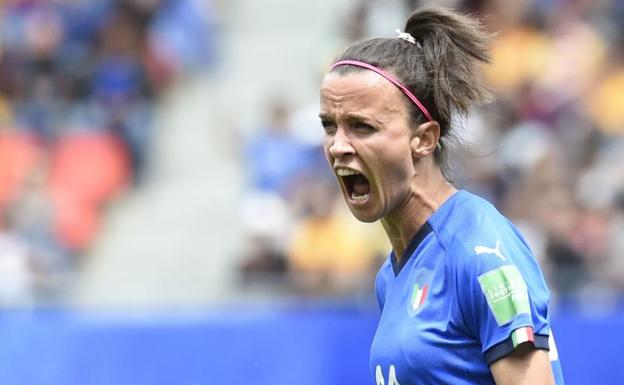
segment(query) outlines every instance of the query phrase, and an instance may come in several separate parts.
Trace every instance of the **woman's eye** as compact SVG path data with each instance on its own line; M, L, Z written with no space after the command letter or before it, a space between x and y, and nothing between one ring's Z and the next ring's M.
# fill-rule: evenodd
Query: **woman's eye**
M374 131L374 127L366 123L360 122L358 122L354 124L354 129L355 129L362 132L369 132Z
M330 134L336 131L336 127L335 123L327 121L322 121L322 126L325 132L325 133Z

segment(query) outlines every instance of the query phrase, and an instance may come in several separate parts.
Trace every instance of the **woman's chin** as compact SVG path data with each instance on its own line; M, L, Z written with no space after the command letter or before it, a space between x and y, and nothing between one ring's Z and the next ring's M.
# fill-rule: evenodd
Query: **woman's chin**
M368 223L372 223L380 219L380 214L370 206L355 206L348 203L349 208L354 217L358 220L362 222Z

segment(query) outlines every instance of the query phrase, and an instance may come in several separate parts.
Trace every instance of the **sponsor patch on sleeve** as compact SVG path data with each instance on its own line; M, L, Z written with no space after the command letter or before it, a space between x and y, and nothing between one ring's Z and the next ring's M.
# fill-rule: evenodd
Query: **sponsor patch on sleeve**
M520 314L530 314L530 308L527 287L525 282L516 266L510 265L506 265L485 273L478 277L479 284L498 325L501 326L509 322Z

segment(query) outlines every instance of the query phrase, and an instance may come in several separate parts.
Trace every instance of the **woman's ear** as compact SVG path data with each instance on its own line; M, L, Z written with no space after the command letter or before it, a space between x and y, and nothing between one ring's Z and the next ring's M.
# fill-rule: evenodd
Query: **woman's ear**
M420 125L414 132L413 136L410 141L410 146L413 159L419 158L423 158L433 153L439 141L440 135L440 127L437 121L430 121Z

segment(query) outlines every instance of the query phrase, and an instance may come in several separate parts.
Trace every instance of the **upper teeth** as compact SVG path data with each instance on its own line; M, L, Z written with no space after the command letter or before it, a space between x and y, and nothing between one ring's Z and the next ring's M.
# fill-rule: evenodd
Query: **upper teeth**
M361 174L355 170L343 168L339 168L335 170L338 176L345 176L354 175Z

